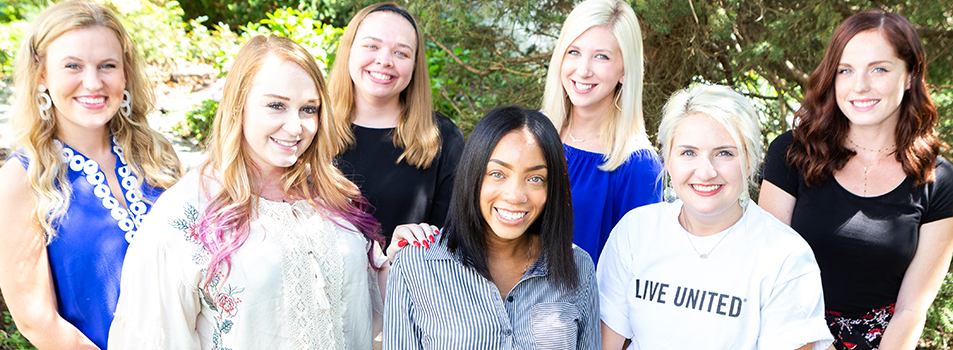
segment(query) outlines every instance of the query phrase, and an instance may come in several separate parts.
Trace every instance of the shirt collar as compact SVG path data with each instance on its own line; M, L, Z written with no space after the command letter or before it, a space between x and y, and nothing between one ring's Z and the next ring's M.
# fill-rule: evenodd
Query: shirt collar
M459 259L450 252L446 246L445 240L442 239L437 241L437 243L431 245L424 253L424 259L429 261L448 260L452 260L458 263L461 263ZM543 252L540 256L528 269L524 277L524 278L533 277L545 276L549 274L548 261L547 255ZM414 247L411 249L423 249Z

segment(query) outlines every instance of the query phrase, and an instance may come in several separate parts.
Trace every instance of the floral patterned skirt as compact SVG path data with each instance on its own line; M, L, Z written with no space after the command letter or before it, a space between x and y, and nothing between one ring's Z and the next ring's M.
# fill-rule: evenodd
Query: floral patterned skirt
M842 317L840 312L829 311L825 311L826 320L834 338L834 347L838 350L874 350L878 349L884 331L893 315L895 303L874 309L864 315L856 317Z

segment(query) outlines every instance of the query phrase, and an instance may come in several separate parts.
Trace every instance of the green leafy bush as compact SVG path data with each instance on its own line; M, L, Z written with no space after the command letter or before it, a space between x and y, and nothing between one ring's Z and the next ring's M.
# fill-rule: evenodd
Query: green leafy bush
M254 23L250 23L240 28L240 34L233 34L227 26L221 25L210 31L200 24L206 19L202 18L190 21L191 28L190 35L200 41L222 38L224 32L227 39L218 45L197 45L212 48L202 52L199 47L187 51L193 53L193 59L203 60L221 70L221 76L225 74L241 44L256 35L275 35L292 39L311 53L326 72L333 63L334 51L338 40L343 33L343 29L333 27L314 20L315 15L306 11L282 8L269 13L266 18ZM199 145L204 142L211 130L211 126L219 103L207 99L187 113L184 121L173 127L173 134L188 140L195 140Z
M194 109L186 113L185 120L173 126L173 134L184 139L194 140L203 146L211 131L211 127L215 117L215 114L219 106L219 102L212 100L205 100Z
M274 35L288 38L299 44L315 57L326 73L333 61L336 46L339 39L343 33L343 29L324 24L314 19L316 14L306 11L302 11L291 8L281 8L268 14L266 18L256 23L250 23L242 27L242 37L246 39L258 35Z
M953 344L953 340L950 333L953 332L953 273L948 273L933 303L928 310L923 332L921 339L928 344L928 349L949 349Z
M14 20L6 23L0 22L0 79L6 79L12 76L13 62L16 52L18 48L20 39L30 23L24 20Z
M4 311L2 314L3 318L3 328L0 332L0 350L35 350L36 348L24 337L18 331L8 311Z

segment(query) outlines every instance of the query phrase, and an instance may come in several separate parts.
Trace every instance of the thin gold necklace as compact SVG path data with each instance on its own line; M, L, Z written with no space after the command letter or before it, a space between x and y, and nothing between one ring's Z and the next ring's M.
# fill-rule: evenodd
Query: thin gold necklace
M895 148L896 144L893 144L889 146L879 150L875 150L866 148L861 146L856 143L849 137L847 137L848 141L854 146L860 149L871 152L881 153L888 150Z
M578 143L585 142L585 139L576 139L573 135L571 131L573 123L571 119L570 121L570 125L568 131L568 135L573 143Z
M884 160L888 158L897 151L893 151L888 153L875 162L871 164L866 164L858 157L858 161L863 165L864 175L864 181L863 196L867 198L867 193L868 173L870 168L879 164Z

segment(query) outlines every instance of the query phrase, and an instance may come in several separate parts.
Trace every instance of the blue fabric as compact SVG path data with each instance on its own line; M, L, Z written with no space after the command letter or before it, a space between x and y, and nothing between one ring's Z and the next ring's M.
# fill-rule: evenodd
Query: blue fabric
M103 204L104 200L94 194L94 186L87 180L83 170L69 169L67 175L73 193L69 207L64 215L53 223L58 232L47 248L48 258L56 294L59 314L72 324L101 349L106 349L108 333L119 296L122 265L128 245L126 238L127 232L120 228L119 222ZM163 191L143 183L140 187L146 213L151 208L151 204ZM116 156L116 177L121 183L120 168L126 167L121 158ZM28 159L18 154L18 158L25 168L28 164ZM128 191L124 190L128 205L132 205ZM133 218L130 212L119 219ZM105 198L114 198L111 193Z
M604 162L603 155L574 148L564 144L571 186L574 217L574 243L586 251L597 265L599 257L612 229L625 214L635 208L645 205L660 202L662 197L663 183L661 160L653 149L641 149L632 153L627 161L613 171L607 172L597 168Z

